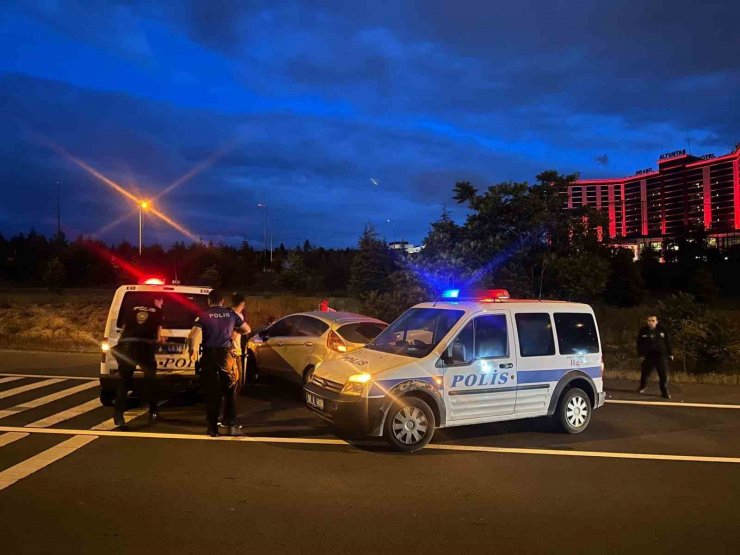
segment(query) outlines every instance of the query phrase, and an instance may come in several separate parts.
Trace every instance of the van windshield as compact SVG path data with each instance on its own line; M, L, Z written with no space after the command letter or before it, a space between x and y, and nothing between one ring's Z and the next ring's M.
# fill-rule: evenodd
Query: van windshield
M190 294L170 292L132 291L124 294L116 325L119 328L123 327L124 315L138 305L153 306L156 298L164 298L163 308L164 328L178 330L191 329L195 319L199 313L207 308L207 294Z
M464 314L463 310L454 310L427 308L412 308L407 311L387 328L374 340L365 347L369 349L418 358L422 358L430 353L448 333Z

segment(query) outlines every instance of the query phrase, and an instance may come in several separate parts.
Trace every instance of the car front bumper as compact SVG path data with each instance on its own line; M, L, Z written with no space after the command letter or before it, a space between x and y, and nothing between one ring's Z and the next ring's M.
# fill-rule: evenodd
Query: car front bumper
M602 391L597 393L595 408L599 408L605 404L606 396L606 392Z
M304 388L304 401L307 393L323 400L323 409L306 402L306 406L316 415L340 429L351 434L364 435L381 435L381 426L383 414L381 403L383 398L370 398L358 396L343 395L339 392L319 386L314 383L309 383Z

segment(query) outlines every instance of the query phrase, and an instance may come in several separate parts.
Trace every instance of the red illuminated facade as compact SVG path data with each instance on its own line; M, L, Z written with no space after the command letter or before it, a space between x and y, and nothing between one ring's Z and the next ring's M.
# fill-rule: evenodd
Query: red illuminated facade
M631 244L646 244L677 236L690 229L704 228L720 247L740 244L740 143L733 152L723 156L706 155L699 157L688 154L682 150L662 155L658 161L658 169L641 170L631 177L608 179L583 179L575 182L567 188L567 208L590 206L608 215L608 229L600 230L603 235L618 243Z

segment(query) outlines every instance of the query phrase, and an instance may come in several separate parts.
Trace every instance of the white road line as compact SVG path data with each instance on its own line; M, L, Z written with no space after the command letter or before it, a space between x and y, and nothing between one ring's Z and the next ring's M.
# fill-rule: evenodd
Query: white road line
M352 442L336 439L292 438L272 437L238 436L233 437L221 436L213 438L205 435L123 431L107 431L56 429L31 429L0 426L0 432L23 432L65 435L83 435L97 437L161 439L170 439L196 441L223 441L277 444L340 445L348 446L355 445L383 445L383 443L374 441ZM740 457L725 457L618 452L578 451L544 449L507 448L444 444L430 444L424 449L466 452L476 452L506 454L539 455L577 457L690 462L704 462L740 464Z
M129 424L131 421L148 412L148 406L143 408L138 408L124 412L124 416ZM112 418L90 428L94 430L108 431L118 429L114 422Z
M63 398L98 386L99 385L91 381L90 383L85 383L54 393L33 400L4 410L0 410L0 419L15 414L50 403Z
M94 399L77 406L41 419L26 425L25 428L46 428L75 417L100 407L102 406L98 399Z
M100 378L96 376L94 377L57 375L35 374L9 373L0 373L0 376L4 376L18 378L61 378L71 380L97 380Z
M21 462L1 472L0 473L0 491L42 469L56 461L69 455L84 446L95 440L97 436L90 436L76 435L59 444Z
M22 379L21 377L13 376L9 377L6 377L0 378L0 384L15 381Z
M0 447L10 444L16 441L28 436L30 434L27 432L23 433L17 432L8 432L0 435Z
M50 379L38 382L36 382L8 390L2 391L0 393L0 399L6 398L15 395L50 385L64 381L63 377L58 379Z
M720 404L698 403L671 402L667 401L642 401L624 400L608 399L605 403L614 404L641 405L654 406L684 407L689 408L703 408L726 409L740 409L740 404Z

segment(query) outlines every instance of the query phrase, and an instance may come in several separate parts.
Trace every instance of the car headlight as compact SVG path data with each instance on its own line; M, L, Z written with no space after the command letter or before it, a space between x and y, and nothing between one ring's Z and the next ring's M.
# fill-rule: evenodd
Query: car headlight
M363 373L350 376L343 387L342 394L353 395L362 395L363 392L367 383L371 382L371 375L369 374Z

